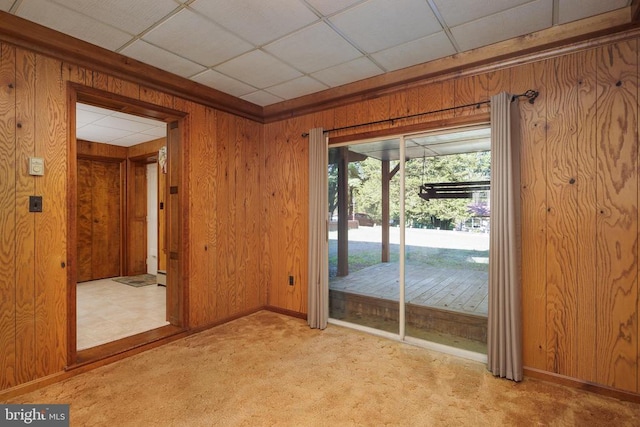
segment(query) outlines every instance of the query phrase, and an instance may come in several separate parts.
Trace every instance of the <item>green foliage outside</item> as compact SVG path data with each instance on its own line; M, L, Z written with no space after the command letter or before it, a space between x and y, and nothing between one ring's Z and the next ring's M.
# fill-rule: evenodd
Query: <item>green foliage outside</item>
M419 197L420 184L427 183L476 181L490 179L490 152L478 152L451 155L447 156L411 159L405 162L406 186L406 216L407 226L417 228L430 228L451 229L475 215L468 206L474 203L478 204L478 200L462 199L439 199L426 201ZM381 175L381 161L368 157L365 161L349 163L348 182L356 212L367 212L377 223L381 223L382 212ZM394 224L398 223L400 206L399 201L400 175L395 173L390 184L390 217ZM337 164L330 164L328 169L329 183L329 211L334 215L337 205ZM486 195L479 194L481 204L485 202ZM394 169L398 162L391 162L390 169Z

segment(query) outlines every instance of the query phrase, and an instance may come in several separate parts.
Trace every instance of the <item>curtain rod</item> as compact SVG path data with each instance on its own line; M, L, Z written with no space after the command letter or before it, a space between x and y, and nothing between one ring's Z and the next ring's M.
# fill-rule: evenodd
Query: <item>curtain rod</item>
M403 120L416 117L450 111L463 108L471 107L480 108L481 105L490 104L490 100L489 100L453 107L444 108L439 110L432 111L403 116L386 119L365 123L324 130L323 133L327 133L332 132L354 128L390 122L392 123L397 120ZM534 104L535 100L539 96L539 91L527 90L526 92L517 95L513 95L511 99L512 102L519 98L523 97L527 98L529 103ZM307 137L309 133L302 133L302 137Z

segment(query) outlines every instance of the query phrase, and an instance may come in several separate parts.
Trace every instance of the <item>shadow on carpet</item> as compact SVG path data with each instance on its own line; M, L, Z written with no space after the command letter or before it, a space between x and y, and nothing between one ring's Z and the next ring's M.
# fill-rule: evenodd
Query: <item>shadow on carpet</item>
M152 285L157 285L157 280L155 275L147 274L143 274L141 275L130 276L115 278L113 279L114 281L135 287L140 287Z

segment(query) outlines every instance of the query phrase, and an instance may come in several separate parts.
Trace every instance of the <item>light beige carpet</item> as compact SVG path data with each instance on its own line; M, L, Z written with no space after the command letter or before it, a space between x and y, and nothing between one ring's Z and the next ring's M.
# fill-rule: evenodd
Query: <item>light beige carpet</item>
M532 379L518 383L497 379L485 371L484 365L331 325L324 331L310 330L304 321L263 311L13 399L11 403L71 403L71 426L234 426L238 425L315 426L525 426L533 425L628 426L640 424L640 405L609 398Z

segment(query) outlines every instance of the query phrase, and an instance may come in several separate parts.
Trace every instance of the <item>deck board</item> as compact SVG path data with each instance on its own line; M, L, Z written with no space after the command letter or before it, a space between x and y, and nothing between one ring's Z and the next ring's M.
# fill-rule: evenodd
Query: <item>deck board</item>
M412 304L477 315L487 316L488 309L488 272L472 270L439 268L419 265L410 265L406 267L405 278L405 299L408 304ZM335 277L330 279L329 286L331 290L340 291L394 301L399 301L399 263L380 263L350 274L344 277Z

